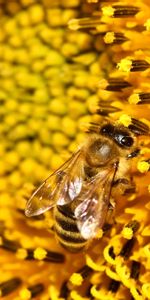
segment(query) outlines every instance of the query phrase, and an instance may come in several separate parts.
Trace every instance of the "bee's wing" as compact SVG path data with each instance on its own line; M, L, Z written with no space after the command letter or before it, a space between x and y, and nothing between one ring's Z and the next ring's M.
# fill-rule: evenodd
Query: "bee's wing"
M63 205L68 203L72 201L79 194L82 187L83 169L83 165L82 152L83 151L79 150L73 154L71 158L66 162L56 171L48 177L32 195L28 201L26 206L25 213L28 217L39 215L50 209L55 205Z
M100 172L88 182L81 196L78 197L79 203L75 210L75 216L77 220L77 222L78 228L81 234L84 239L89 239L94 237L99 229L102 228L103 224L104 224L108 208L111 190L111 188L112 182L116 172L116 166L114 165L108 169Z

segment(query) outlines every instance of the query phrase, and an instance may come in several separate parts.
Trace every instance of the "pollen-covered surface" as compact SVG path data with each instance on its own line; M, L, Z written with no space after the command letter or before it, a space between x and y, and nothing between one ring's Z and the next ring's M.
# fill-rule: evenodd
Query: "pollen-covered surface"
M97 122L105 116L122 123L127 128L135 117L149 126L150 120L150 58L149 54L150 34L150 9L148 0L113 2L99 1L61 0L53 1L15 0L0 1L0 113L1 117L0 132L0 245L0 298L17 300L38 299L46 300L71 299L114 299L123 300L128 299L145 300L150 299L150 228L149 220L150 210L150 179L149 172L150 152L149 148L150 142L149 136L139 137L140 155L133 159L131 174L136 184L136 193L120 197L116 201L115 219L112 227L104 231L103 235L93 241L89 247L78 254L71 254L59 245L53 231L54 220L50 211L41 216L28 219L24 214L25 204L34 188L54 170L63 163L82 141L84 136L82 128L91 121Z

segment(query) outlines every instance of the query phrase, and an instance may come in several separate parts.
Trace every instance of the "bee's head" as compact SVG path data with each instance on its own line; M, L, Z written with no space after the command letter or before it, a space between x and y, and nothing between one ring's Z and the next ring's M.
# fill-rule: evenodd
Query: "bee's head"
M100 133L103 135L108 137L116 143L119 147L123 148L128 149L132 147L134 143L134 139L130 133L130 131L124 127L122 126L116 126L110 123L108 123L101 127Z

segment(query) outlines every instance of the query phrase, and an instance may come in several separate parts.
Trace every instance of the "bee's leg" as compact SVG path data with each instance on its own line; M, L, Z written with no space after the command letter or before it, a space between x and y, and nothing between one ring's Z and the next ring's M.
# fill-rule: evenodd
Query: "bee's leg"
M103 226L103 231L105 232L110 229L115 222L114 218L115 214L115 202L113 198L111 198L110 201L108 208L107 214L104 225Z
M134 193L136 192L136 188L135 184L132 179L132 178L130 179L126 177L122 178L119 178L113 182L111 194L114 198L118 196L119 195L124 195Z

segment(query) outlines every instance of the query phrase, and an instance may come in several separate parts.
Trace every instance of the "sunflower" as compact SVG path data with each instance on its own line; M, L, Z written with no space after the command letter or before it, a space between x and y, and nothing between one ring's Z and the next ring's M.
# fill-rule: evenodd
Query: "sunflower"
M150 162L149 138L150 106L150 86L149 82L150 72L150 8L148 0L123 1L77 0L5 0L0 0L0 114L1 118L0 131L1 140L0 149L0 297L5 299L24 300L33 299L50 300L114 299L123 300L127 299L145 300L150 299L150 226L149 222L150 208L149 200L150 186L149 166ZM93 240L90 247L76 254L71 253L61 247L56 238L53 229L54 221L51 210L39 216L28 219L24 213L26 202L34 189L52 172L68 159L71 154L86 137L84 131L86 124L103 122L103 118L108 118L144 134L137 137L140 148L139 155L132 159L131 175L136 185L136 191L116 199L115 221L112 226L100 231L99 236Z

